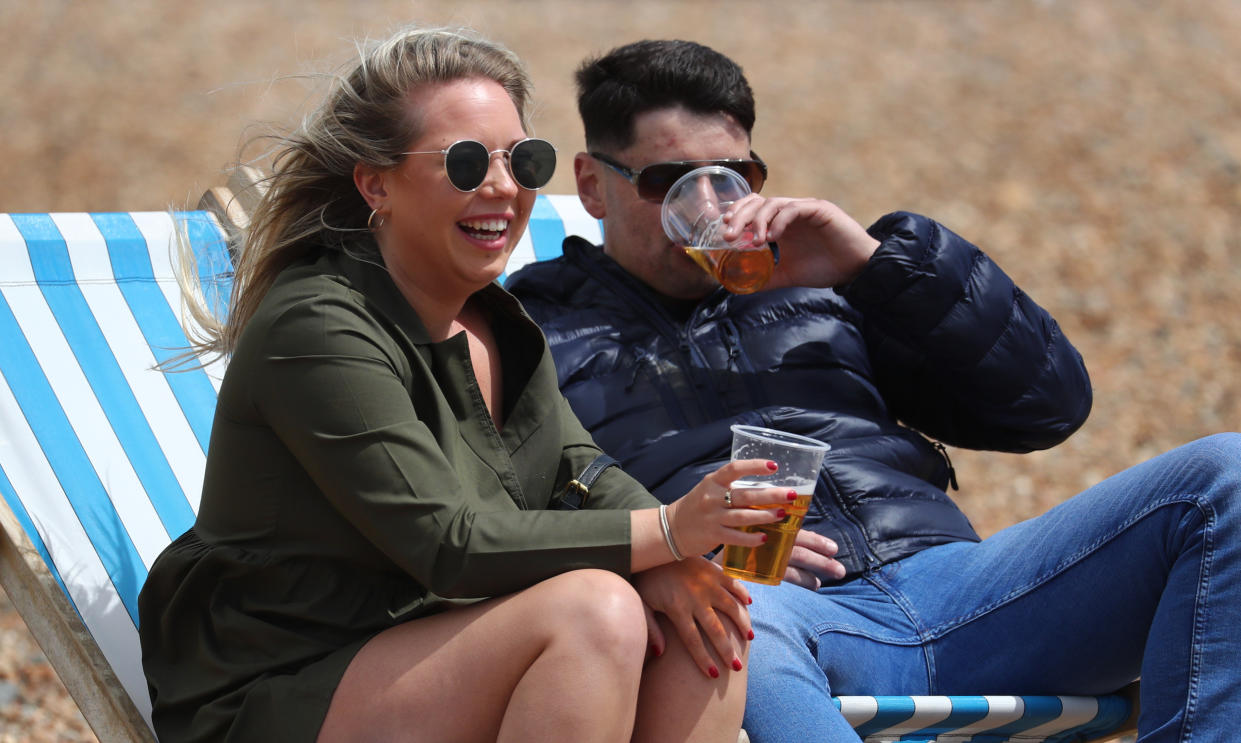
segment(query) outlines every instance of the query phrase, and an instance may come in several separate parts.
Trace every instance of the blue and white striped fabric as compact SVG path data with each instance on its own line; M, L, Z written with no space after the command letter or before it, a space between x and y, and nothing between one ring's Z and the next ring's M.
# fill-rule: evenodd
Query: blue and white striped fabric
M153 368L188 347L173 237L175 217L192 239L198 275L211 303L227 302L232 266L221 228L207 212L136 213L0 214L0 492L142 714L149 720L150 706L138 648L136 598L153 560L168 543L192 524L197 508L212 415L225 360L215 359L204 368L165 374ZM1122 698L926 697L846 697L838 701L849 720L870 740L1030 740L1065 729L1049 727L1058 719L1076 728L1114 725L1129 713ZM566 233L601 242L600 224L570 195L539 195L528 231L515 250L508 269L558 255Z
M1071 696L926 696L847 696L833 699L852 728L868 743L895 741L951 741L955 743L990 743L1044 741L1072 741L1090 739L1116 730L1130 715L1131 707L1127 699L1119 695L1095 697Z

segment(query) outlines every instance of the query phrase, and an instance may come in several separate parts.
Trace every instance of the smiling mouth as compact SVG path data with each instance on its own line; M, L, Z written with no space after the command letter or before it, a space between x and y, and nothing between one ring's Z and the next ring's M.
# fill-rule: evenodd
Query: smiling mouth
M478 240L491 241L498 239L506 233L509 225L509 219L484 219L482 220L464 220L458 223L459 228L463 230L467 235Z

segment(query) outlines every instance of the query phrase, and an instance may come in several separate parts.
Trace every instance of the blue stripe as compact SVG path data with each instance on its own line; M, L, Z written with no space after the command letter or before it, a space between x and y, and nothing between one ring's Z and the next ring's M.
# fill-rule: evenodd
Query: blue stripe
M42 558L50 573L66 596L70 596L68 590L51 558L50 554L36 529L16 491L12 485L2 467L0 467L0 493L7 502L11 510L38 553ZM77 608L70 598L70 603L76 612Z
M189 344L177 316L156 281L145 238L128 213L90 214L105 239L117 284L156 361L162 365L188 349ZM216 401L216 392L202 368L188 368L164 375L182 412L205 454L207 449Z
M225 239L214 220L206 211L180 212L176 214L177 221L190 240L197 262L197 270L201 288L213 315L222 320L227 317L232 288L233 268Z
M49 463L132 620L137 624L137 595L146 576L146 568L68 420L48 381L2 293L0 293L0 337L6 340L0 344L0 372L6 379Z
M13 215L12 219L27 242L37 282L78 363L170 539L177 537L192 525L194 514L171 468L78 285L73 282L72 268L66 244L48 215Z
M1021 718L1005 725L993 728L971 738L971 743L998 743L1022 732L1059 718L1063 712L1063 704L1057 696L1023 696L1024 712Z
M1131 703L1127 698L1117 695L1094 697L1099 705L1097 714L1090 721L1072 729L1047 737L1047 743L1067 743L1085 738L1091 738L1100 737L1118 728L1129 716L1131 712Z
M859 737L863 738L881 732L906 721L913 716L915 709L912 698L905 696L884 696L876 698L878 708L876 716L854 728Z
M954 731L983 719L990 713L990 707L985 697L981 696L950 696L951 711L948 717L939 722L902 736L900 740L913 742L935 740L937 735Z
M533 246L535 260L544 260L557 257L562 254L562 244L566 234L562 219L545 195L536 198L528 227Z

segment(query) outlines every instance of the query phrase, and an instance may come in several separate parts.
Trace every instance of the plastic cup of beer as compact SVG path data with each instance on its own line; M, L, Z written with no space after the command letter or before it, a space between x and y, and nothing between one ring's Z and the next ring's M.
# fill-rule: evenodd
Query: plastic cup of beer
M823 457L829 449L829 445L814 439L771 429L739 424L733 425L732 460L765 459L776 462L778 468L774 474L734 481L730 488L733 493L746 488L785 487L798 493L796 499L788 504L773 504L761 508L783 508L788 515L778 522L740 528L747 533L761 532L767 536L766 542L755 548L726 544L722 554L724 572L735 578L772 585L780 583L786 570L795 540L813 495Z
M661 208L661 217L665 233L672 241L728 291L735 294L747 294L760 290L769 280L775 265L773 253L767 245L753 245L753 233L747 230L730 242L723 238L724 225L721 217L731 204L752 192L747 182L737 171L721 166L704 166L688 172L675 182L666 195Z

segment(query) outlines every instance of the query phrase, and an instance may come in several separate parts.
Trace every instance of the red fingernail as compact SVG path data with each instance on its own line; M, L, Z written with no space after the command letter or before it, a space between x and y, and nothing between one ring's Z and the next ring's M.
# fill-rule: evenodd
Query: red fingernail
M777 512L777 516L782 519L786 517L787 515L785 510L780 508Z
M732 667L734 671L741 671L743 666L739 659L733 659L732 663Z
M748 633L748 639L752 641L755 637L755 633L751 629Z
M796 491L792 491L792 490L787 493L787 498L791 501L796 500L797 496L797 495Z
M711 666L708 672L711 678L719 678L719 671L717 667Z
M660 657L662 654L662 650L656 645L652 644L650 648L652 654L656 657Z
M751 605L753 602L753 601L752 597L747 597L747 605Z
M761 538L761 543L765 543L767 540L767 535L762 533Z
M777 471L778 467L777 463L773 461L767 461L766 464L767 468L771 471Z

